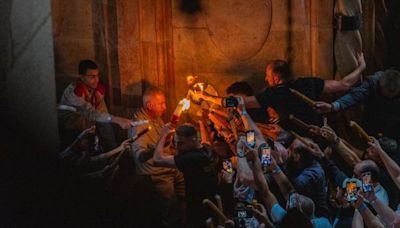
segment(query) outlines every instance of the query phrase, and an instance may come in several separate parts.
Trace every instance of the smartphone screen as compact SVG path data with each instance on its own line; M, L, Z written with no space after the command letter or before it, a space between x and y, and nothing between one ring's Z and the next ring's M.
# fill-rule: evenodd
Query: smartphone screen
M352 181L350 181L346 183L346 197L347 201L356 201L357 199L357 183Z
M225 159L224 161L223 159L223 168L226 172L231 173L233 172L232 165L231 161L229 159Z
M255 140L255 134L254 130L250 130L246 132L246 143L249 147L254 148L256 143Z
M271 148L266 146L264 146L261 150L261 159L260 157L262 167L265 167L270 165L271 163Z
M369 172L367 172L362 174L362 183L363 191L366 192L371 192L372 190L371 177L371 173Z

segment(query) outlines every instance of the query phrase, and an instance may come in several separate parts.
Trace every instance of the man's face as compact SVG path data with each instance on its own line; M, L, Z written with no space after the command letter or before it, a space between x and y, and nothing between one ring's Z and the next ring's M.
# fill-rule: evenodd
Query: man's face
M180 152L184 151L188 151L196 148L196 137L191 137L179 136L175 134L174 138L174 142L176 149Z
M160 117L165 113L166 109L166 100L164 95L162 94L154 94L148 103L147 106L148 111L152 116L156 117Z
M99 70L97 69L87 69L85 75L81 75L81 79L84 83L87 86L91 89L96 89L98 85L99 81Z
M273 73L273 70L271 65L268 65L266 68L266 74L265 81L268 87L269 85L270 87L278 85L282 83L282 81L277 75Z

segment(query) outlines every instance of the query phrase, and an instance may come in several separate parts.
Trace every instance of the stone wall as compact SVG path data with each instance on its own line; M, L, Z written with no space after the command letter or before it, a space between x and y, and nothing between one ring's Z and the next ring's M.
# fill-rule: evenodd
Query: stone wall
M53 31L54 47L55 67L57 75L57 98L60 98L63 90L66 86L78 76L78 65L80 60L85 59L95 59L95 47L92 10L92 0L72 0L68 1L56 0L51 0L51 9L53 20Z
M333 72L332 14L333 0L323 2L299 0L299 1L264 0L198 1L202 10L187 14L182 9L180 0L161 1L153 0L135 0L69 1L53 0L54 31L58 89L64 86L62 78L72 79L78 61L83 58L91 58L97 60L102 67L103 80L108 86L108 102L113 112L118 112L118 108L137 108L141 106L141 94L148 85L155 85L167 91L170 112L186 91L185 78L187 74L196 74L203 80L213 84L222 95L227 86L237 80L248 80L258 92L264 85L265 66L268 61L279 58L289 60L296 75L311 75L326 78L332 78Z

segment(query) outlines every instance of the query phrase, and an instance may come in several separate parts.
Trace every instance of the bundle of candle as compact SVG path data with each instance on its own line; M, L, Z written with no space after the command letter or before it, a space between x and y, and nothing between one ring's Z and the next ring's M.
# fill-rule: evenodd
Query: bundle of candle
M183 111L188 110L190 107L190 100L189 100L185 98L180 101L179 102L171 118L171 123L173 124L177 124L181 115Z
M316 102L300 92L294 89L290 89L292 88L288 89L296 96L302 100L310 106L315 106Z
M367 142L372 142L372 138L368 135L364 129L354 121L350 121L350 127L351 127Z

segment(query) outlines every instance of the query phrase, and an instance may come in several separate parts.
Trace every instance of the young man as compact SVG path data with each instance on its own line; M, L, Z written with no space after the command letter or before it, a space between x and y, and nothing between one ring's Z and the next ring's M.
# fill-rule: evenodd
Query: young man
M79 132L91 126L95 121L100 138L104 143L104 150L107 151L112 149L119 145L115 142L112 126L108 123L113 123L118 124L121 128L126 129L131 127L131 120L125 118L114 116L108 113L108 110L104 100L105 91L105 87L99 83L99 70L97 64L91 60L82 60L79 64L78 70L79 72L79 78L65 89L60 101L58 109L58 115L61 133L62 134L68 131L75 131Z
M165 154L163 146L169 134L173 132L172 125L168 124L163 127L160 138L154 153L154 160L156 164L167 167L176 167L183 173L185 181L186 193L187 221L187 227L204 227L209 214L206 209L202 204L203 199L211 199L215 196L217 188L217 171L214 162L212 151L206 146L202 145L197 137L197 131L194 126L187 124L182 125L177 128L174 138L175 145L178 152L176 156Z

